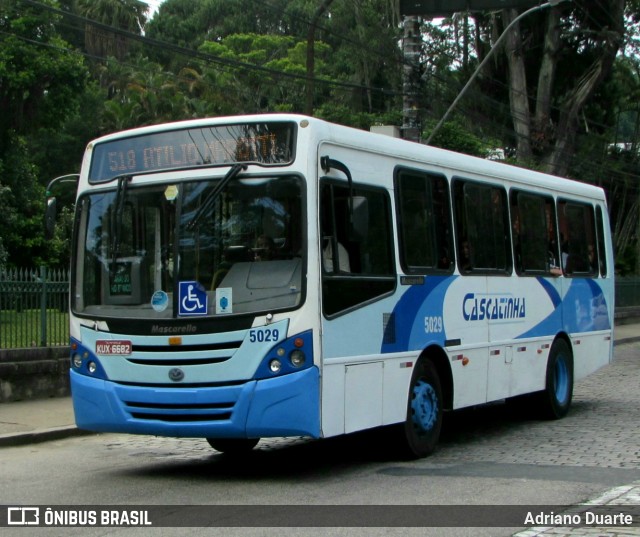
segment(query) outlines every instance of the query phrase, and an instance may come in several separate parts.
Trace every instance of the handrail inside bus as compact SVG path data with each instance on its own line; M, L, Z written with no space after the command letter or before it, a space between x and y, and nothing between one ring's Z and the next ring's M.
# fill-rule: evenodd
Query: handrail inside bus
M348 167L343 163L334 159L332 159L327 155L321 157L320 162L321 166L325 173L329 173L332 168L343 172L347 178L349 186L349 219L350 229L352 228L353 220L353 182L351 173Z
M366 197L358 196L354 196L352 176L348 167L342 162L332 159L326 155L320 158L320 163L325 173L328 173L331 169L335 169L344 173L347 178L349 186L348 211L349 221L349 227L348 234L351 239L358 241L363 239L368 234L368 214L367 201Z

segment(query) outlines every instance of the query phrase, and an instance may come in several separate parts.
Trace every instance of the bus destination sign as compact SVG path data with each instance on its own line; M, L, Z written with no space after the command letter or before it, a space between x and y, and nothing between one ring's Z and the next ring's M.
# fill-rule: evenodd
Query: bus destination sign
M120 175L127 174L136 174L175 169L182 169L250 162L265 165L290 164L293 159L295 124L290 122L263 122L248 124L200 127L168 131L136 136L95 144L89 175L90 182L95 183L107 182Z

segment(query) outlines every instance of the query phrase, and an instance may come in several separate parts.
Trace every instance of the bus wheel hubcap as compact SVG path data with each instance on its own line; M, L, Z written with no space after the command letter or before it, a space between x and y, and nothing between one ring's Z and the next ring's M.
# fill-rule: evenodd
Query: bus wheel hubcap
M566 362L561 356L557 361L555 367L555 393L557 401L561 404L565 402L568 396L568 390L569 376Z
M438 402L437 395L432 386L423 380L419 380L413 388L413 396L411 405L413 421L414 425L420 430L425 432L430 430L435 426L438 415Z

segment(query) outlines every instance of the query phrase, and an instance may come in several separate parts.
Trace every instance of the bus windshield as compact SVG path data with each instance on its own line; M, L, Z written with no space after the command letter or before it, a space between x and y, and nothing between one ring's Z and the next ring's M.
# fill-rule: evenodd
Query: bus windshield
M297 307L303 297L303 182L300 177L289 175L244 176L240 173L220 189L221 178L140 186L130 184L127 177L121 178L112 190L89 193L79 199L77 219L78 254L74 269L72 306L76 314L96 317L174 318L199 316L204 317L277 311Z

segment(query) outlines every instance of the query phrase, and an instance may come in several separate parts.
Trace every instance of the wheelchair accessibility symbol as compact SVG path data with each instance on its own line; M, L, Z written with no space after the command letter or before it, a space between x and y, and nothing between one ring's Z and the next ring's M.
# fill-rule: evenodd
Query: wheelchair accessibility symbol
M185 282L179 282L179 315L207 315L207 296L206 291L200 283L196 281L187 281Z

